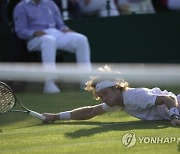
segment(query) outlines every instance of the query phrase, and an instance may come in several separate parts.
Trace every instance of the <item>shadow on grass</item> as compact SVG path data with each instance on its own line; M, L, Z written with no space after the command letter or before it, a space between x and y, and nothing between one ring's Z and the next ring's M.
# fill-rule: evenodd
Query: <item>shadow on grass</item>
M90 125L95 127L87 129L80 129L73 132L71 132L65 133L65 136L72 138L86 137L91 136L95 134L97 134L112 131L127 131L131 130L148 129L163 129L168 127L172 127L168 122L170 121L137 121L119 122L95 122L85 121L82 121L78 122L61 122L61 124L70 125ZM55 123L58 124L60 123Z

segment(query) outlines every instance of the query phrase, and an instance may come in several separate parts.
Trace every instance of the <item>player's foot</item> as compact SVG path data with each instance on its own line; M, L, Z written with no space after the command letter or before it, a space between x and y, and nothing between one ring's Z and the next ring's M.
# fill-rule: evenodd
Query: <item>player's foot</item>
M55 81L49 80L45 82L44 88L44 92L47 93L53 94L54 93L60 93L61 91L60 90L54 82Z

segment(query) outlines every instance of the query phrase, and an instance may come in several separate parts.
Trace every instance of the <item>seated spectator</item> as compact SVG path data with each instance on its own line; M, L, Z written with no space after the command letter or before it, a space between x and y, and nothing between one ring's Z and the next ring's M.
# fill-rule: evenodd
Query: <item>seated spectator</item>
M180 10L180 0L167 0L167 5L169 10Z
M84 15L96 15L96 14L101 17L114 16L118 16L119 14L118 8L116 6L114 2L114 0L78 0L79 5L81 10L81 13Z
M152 2L154 6L154 7L156 10L156 12L164 12L173 11L180 10L180 0L157 0L159 1L155 0L152 0Z
M142 14L155 13L154 7L153 6L151 0L117 0L117 4L121 14Z
M79 18L85 16L98 16L102 17L113 16L118 16L119 14L118 8L117 7L114 2L114 0L54 0L56 4L57 4L59 8L62 8L63 12L62 11L64 19L69 19ZM67 16L66 13L68 13L68 16L70 17L65 17ZM67 10L68 12L66 12Z
M69 27L65 25L63 21L59 10L57 6L53 1L49 0L23 0L17 4L14 10L14 17L15 31L20 39L24 39L27 43L27 47L30 52L35 51L40 51L42 60L43 66L47 69L55 70L56 54L56 49L64 50L73 53L75 53L78 64L83 64L87 67L87 71L91 69L90 56L90 50L88 41L87 37L82 34L72 31ZM44 88L44 92L49 93L56 93L60 92L60 90L52 78L48 78L45 82Z

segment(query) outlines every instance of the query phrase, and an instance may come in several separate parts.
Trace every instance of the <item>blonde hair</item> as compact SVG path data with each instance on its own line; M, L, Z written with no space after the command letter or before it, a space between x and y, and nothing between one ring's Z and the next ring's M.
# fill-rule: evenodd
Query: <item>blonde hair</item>
M85 90L88 91L92 91L93 95L93 98L97 100L99 100L100 99L96 92L96 88L95 88L97 84L98 83L104 80L105 79L103 79L99 76L95 77L90 77L90 79L87 83L86 81L86 85ZM129 86L129 83L124 80L125 79L119 78L115 78L114 80L116 83L115 88L119 89L123 91ZM98 72L103 73L112 73L112 71L110 67L111 66L106 65L103 67L98 68ZM119 73L118 71L117 74Z

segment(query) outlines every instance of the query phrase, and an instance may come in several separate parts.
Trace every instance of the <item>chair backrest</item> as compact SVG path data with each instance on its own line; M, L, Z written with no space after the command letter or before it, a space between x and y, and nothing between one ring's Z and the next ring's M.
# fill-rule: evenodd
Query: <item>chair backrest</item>
M13 23L13 13L15 6L22 0L10 0L8 6L7 4L7 8L8 18L10 23Z

